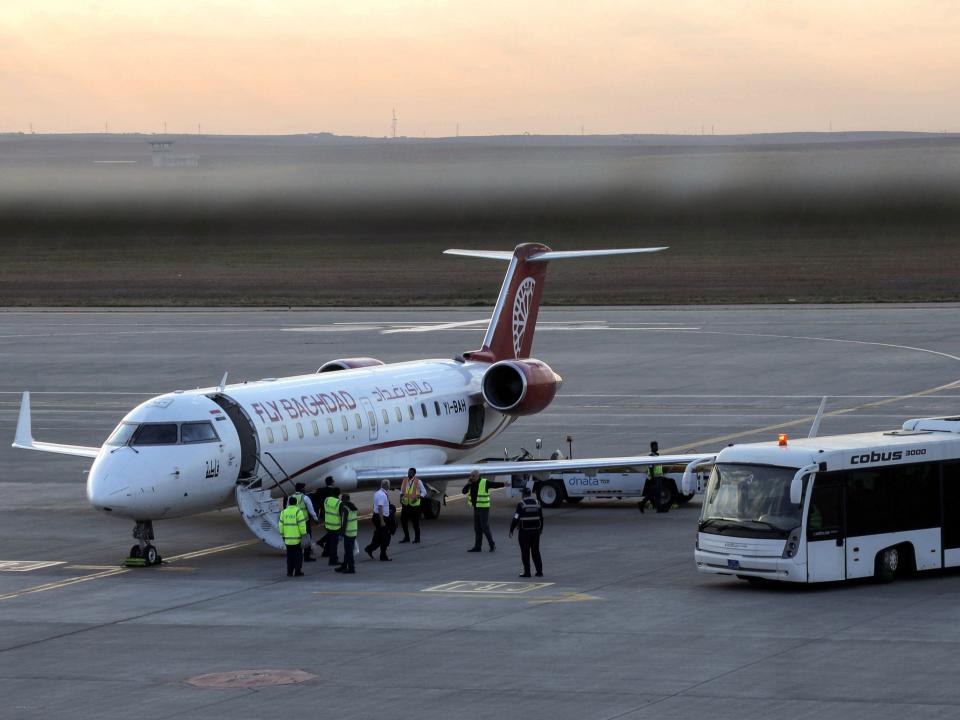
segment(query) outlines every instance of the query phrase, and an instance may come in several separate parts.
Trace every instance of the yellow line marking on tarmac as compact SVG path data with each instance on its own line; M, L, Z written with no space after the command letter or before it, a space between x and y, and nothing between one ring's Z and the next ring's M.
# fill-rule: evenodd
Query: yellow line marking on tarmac
M196 558L258 544L262 541L258 539L250 539L229 544L190 552L164 558L164 562L175 562L180 560Z
M48 568L64 564L64 561L27 561L5 560L0 560L0 572L30 572L35 570Z
M0 601L20 597L31 594L57 589L84 582L120 575L130 572L130 568L112 567L92 574L30 587L9 593L0 595ZM253 539L181 554L167 558L164 562L174 562L179 560L196 558L240 548L259 543L258 539ZM153 569L177 572L182 571L189 572L195 569L186 567L166 568L162 565ZM72 566L76 569L94 568L98 566Z
M112 576L123 574L129 572L129 569L119 568L100 572L88 575L26 588L22 590L2 595L0 595L0 600L12 599L26 595L61 588L80 583Z
M75 565L67 565L62 569L77 570L104 570L117 569L121 567L120 565L91 565L77 564Z
M434 591L429 594L434 597L470 599L518 600L533 604L550 604L567 603L597 600L603 600L601 598L583 593L571 592L565 592L551 596L544 596L537 598L519 594L489 593L471 593ZM396 591L314 591L314 595L324 596L363 597L404 597L424 599L423 591L410 592Z

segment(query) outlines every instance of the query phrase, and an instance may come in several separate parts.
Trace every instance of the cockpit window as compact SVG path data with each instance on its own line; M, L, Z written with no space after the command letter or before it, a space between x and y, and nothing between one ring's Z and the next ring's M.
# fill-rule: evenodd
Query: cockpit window
M128 444L135 431L139 427L139 423L121 422L107 440L106 444L113 446L122 446Z
M185 444L189 443L216 442L219 438L211 422L191 422L189 423L183 423L181 427L181 442Z
M139 429L133 439L133 445L173 445L177 444L178 438L178 429L176 423L144 423Z

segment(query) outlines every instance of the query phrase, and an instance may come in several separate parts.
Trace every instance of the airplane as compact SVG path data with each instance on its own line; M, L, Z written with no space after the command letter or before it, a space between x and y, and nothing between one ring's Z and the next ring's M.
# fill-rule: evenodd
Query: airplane
M384 480L399 482L413 466L429 489L422 510L427 518L439 514L446 484L478 470L486 476L683 463L689 470L713 456L685 455L543 460L518 462L466 462L519 418L543 412L553 400L563 381L546 362L530 357L548 261L658 252L662 247L557 252L540 243L525 243L511 252L450 249L444 254L508 261L508 268L480 348L450 358L388 363L364 356L327 361L315 373L231 384L197 390L179 390L149 399L127 413L100 448L37 441L33 439L29 392L24 392L13 447L93 459L86 483L87 500L97 511L135 521L130 556L150 565L163 561L154 542L153 521L208 512L236 504L251 531L270 546L283 548L275 523L283 498L301 481L312 492L330 475L343 491L374 489Z

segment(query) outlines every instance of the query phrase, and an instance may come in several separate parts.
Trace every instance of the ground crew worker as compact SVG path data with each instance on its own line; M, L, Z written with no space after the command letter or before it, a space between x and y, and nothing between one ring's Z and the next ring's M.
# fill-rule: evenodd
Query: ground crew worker
M401 485L401 523L404 535L400 543L406 543L410 542L408 522L412 522L414 530L414 543L420 543L420 513L421 499L425 494L425 489L423 484L416 475L416 468L409 468L407 476Z
M390 506L388 493L390 489L390 480L382 480L380 489L373 496L373 513L374 533L370 543L365 548L365 552L374 560L373 551L379 548L379 560L384 561L392 561L387 555L387 548L390 542L390 532L387 525L390 514Z
M314 562L312 543L312 537L313 523L319 523L314 506L310 497L304 494L305 486L304 482L295 484L295 493L291 496L297 499L297 505L304 510L306 517L308 541L304 545L304 562Z
M332 494L325 499L324 504L324 525L326 532L328 565L338 565L338 546L342 523L340 515L340 509L339 488L334 488Z
M324 486L316 491L310 496L315 509L323 509L326 498L332 494L334 487L334 480L332 476L327 476L324 481ZM316 543L322 550L321 557L327 557L328 554L326 549L328 540L325 530L322 536L318 539Z
M658 513L669 512L669 503L664 507L662 503L663 483L663 466L659 464L647 466L647 479L645 483L643 496L641 500L638 504L638 508L642 514L646 504L651 503ZM659 449L657 441L651 441L650 446L650 456L659 456Z
M287 576L303 576L302 566L303 556L301 541L307 535L306 515L298 503L296 497L290 496L287 500L287 506L281 511L278 524L278 528L286 546L287 568Z
M523 572L520 577L527 578L531 577L530 570L531 554L536 571L536 576L543 576L542 561L539 547L543 526L543 515L542 508L530 489L525 487L522 491L522 500L517 506L510 528L509 535L512 539L514 530L519 526L519 533L518 537L523 567Z
M344 540L344 559L340 566L334 570L339 573L355 574L355 547L358 530L358 513L357 508L352 502L349 494L344 494L341 499L340 510Z
M474 521L475 541L474 546L467 552L482 552L482 538L487 537L490 552L495 552L495 546L489 526L489 516L491 504L490 495L490 490L504 487L504 483L489 481L485 477L481 478L478 471L474 470L470 474L468 483L463 487L462 492L466 497L468 504L473 507L474 515Z

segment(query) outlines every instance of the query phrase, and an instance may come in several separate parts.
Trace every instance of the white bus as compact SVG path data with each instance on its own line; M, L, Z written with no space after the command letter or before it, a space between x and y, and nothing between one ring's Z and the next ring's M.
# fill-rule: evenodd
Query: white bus
M960 417L907 420L901 430L790 440L729 446L719 453L704 496L695 551L696 566L701 572L732 575L751 581L763 579L797 582L819 582L871 577L884 581L909 572L960 566Z

